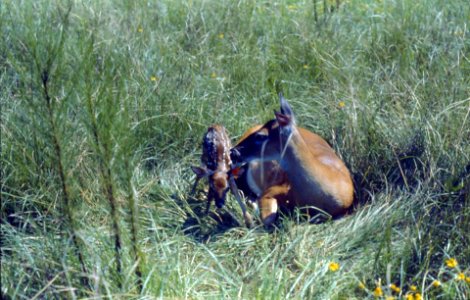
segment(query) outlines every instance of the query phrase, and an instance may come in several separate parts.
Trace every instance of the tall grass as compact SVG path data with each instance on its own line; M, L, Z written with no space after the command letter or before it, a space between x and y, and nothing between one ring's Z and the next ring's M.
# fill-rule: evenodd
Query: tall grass
M222 1L202 0L179 3L172 1L6 1L0 3L1 168L1 293L4 298L154 298L304 298L325 299L398 297L419 293L428 298L466 299L469 295L470 219L469 193L470 179L470 45L469 32L470 8L465 1L356 0L352 1ZM351 169L356 186L356 205L348 216L321 224L307 224L297 213L281 218L272 232L260 226L250 229L234 227L229 217L218 211L204 217L204 194L188 197L192 175L188 167L199 159L202 134L211 123L223 123L235 141L248 127L272 118L280 89L289 100L300 124L326 138ZM232 198L227 208L240 214ZM328 268L333 261L341 266L337 271ZM456 259L457 265L448 264L450 257Z

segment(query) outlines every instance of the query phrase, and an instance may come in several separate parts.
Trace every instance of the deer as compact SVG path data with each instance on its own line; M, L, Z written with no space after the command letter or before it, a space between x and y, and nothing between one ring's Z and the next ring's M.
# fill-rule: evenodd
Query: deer
M199 182L203 178L207 178L209 183L209 189L207 197L207 204L205 214L209 213L210 207L213 200L218 208L222 208L225 204L226 194L230 188L242 210L243 216L247 227L252 227L252 219L240 197L234 174L231 169L231 160L230 156L231 142L226 130L222 125L215 124L210 126L204 136L202 145L203 151L201 158L201 166L191 166L192 171L197 175L191 193L193 195ZM241 172L238 168L236 173Z
M252 205L259 213L263 224L269 226L275 219L275 212L277 212L277 202L289 202L286 198L289 187L286 173L280 167L278 161L264 161L255 159L250 161L242 166L232 166L232 170L239 170L237 175L236 184L241 189ZM255 125L247 130L238 141L235 147L241 144L246 139L254 133L261 129L263 125ZM275 196L277 201L272 201Z
M208 212L212 202L215 198L215 205L220 208L225 204L225 197L229 187L228 180L228 174L231 164L231 160L229 151L232 146L225 127L215 124L209 127L203 138L202 146L203 152L200 159L201 163L201 167L191 166L192 171L197 175L191 192L193 194L199 182L202 178L208 178L209 183L208 202L207 200L206 215Z
M205 214L208 214L212 201L215 200L216 207L220 208L224 207L227 192L230 189L235 196L243 212L246 224L250 227L252 226L251 216L247 213L244 205L242 205L238 190L241 190L256 210L259 207L258 202L264 203L271 195L275 190L279 198L279 191L283 189L287 181L285 172L281 170L279 164L274 161L253 161L241 167L235 168L231 168L232 165L230 156L231 142L226 130L222 125L215 124L210 126L204 136L202 145L203 151L201 158L201 166L191 166L192 171L197 175L191 193L193 195L200 179L207 178L209 183L209 189L207 197L207 203ZM258 130L263 125L256 125L247 130L238 141L237 144L241 142L252 133ZM260 213L263 220L267 211L265 210ZM260 199L262 194L265 198ZM261 205L266 208L268 205ZM235 182L231 182L232 177ZM275 188L272 186L280 186Z
M276 162L284 174L279 181L261 189L258 201L261 218L264 224L269 226L276 220L279 209L291 210L295 208L303 208L310 214L315 214L321 211L333 217L344 215L353 203L354 188L350 173L344 162L339 158L329 144L320 136L304 128L297 126L294 114L290 105L280 92L280 111L274 113L275 118L260 126L243 138L231 151L231 158L234 168L254 162L272 164Z

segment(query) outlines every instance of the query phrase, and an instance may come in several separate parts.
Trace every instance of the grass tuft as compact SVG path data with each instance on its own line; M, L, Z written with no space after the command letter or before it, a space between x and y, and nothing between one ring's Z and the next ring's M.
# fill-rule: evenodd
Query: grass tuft
M227 1L200 0L181 3L170 1L6 1L0 3L1 203L1 298L264 298L367 299L393 297L464 299L469 298L470 262L470 196L470 45L469 32L470 6L464 1L359 0L343 1ZM270 120L280 89L291 103L300 125L321 135L334 147L353 173L356 189L355 207L345 218L309 225L297 211L280 219L275 230L239 228L225 211L214 211L204 217L205 198L202 190L192 198L188 195L193 178L189 166L198 163L202 135L210 124L223 123L234 142L248 127ZM229 199L227 209L240 217L239 207Z

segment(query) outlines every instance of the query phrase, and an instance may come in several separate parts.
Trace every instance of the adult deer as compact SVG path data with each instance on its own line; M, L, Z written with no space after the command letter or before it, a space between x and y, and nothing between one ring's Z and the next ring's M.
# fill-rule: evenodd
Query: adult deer
M269 225L275 220L279 202L281 206L286 202L288 202L287 193L290 187L287 178L286 172L283 171L277 161L265 161L253 159L246 164L236 168L241 168L240 174L236 181L237 185L259 210L261 219L265 225ZM242 143L253 134L261 129L264 125L256 125L245 132L237 143L236 147Z
M287 180L266 188L262 193L259 200L261 215L264 224L269 225L275 220L279 206L288 209L305 207L312 213L319 210L327 213L334 217L345 213L352 203L354 190L350 174L347 168L343 162L325 140L307 129L297 127L292 109L280 93L280 112L275 112L275 119L269 121L246 137L232 149L231 154L232 161L237 165L254 161L277 161L286 175Z
M240 169L237 173L236 181L237 185L251 201L256 202L266 190L272 186L285 183L287 179L285 172L280 167L279 163L275 161L269 161L253 160L248 163L240 167ZM238 141L236 147L252 134L260 129L264 125L256 125L247 130Z

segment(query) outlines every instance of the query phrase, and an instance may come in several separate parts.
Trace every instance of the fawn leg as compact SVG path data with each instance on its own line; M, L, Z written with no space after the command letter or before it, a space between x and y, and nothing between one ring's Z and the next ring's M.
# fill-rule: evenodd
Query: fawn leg
M199 182L201 178L197 177L196 178L196 179L191 190L190 195L194 195L196 189Z
M209 191L207 197L207 203L205 212L206 216L208 214L210 209L211 204L212 200L213 202L214 196L213 192L211 188L209 188Z

